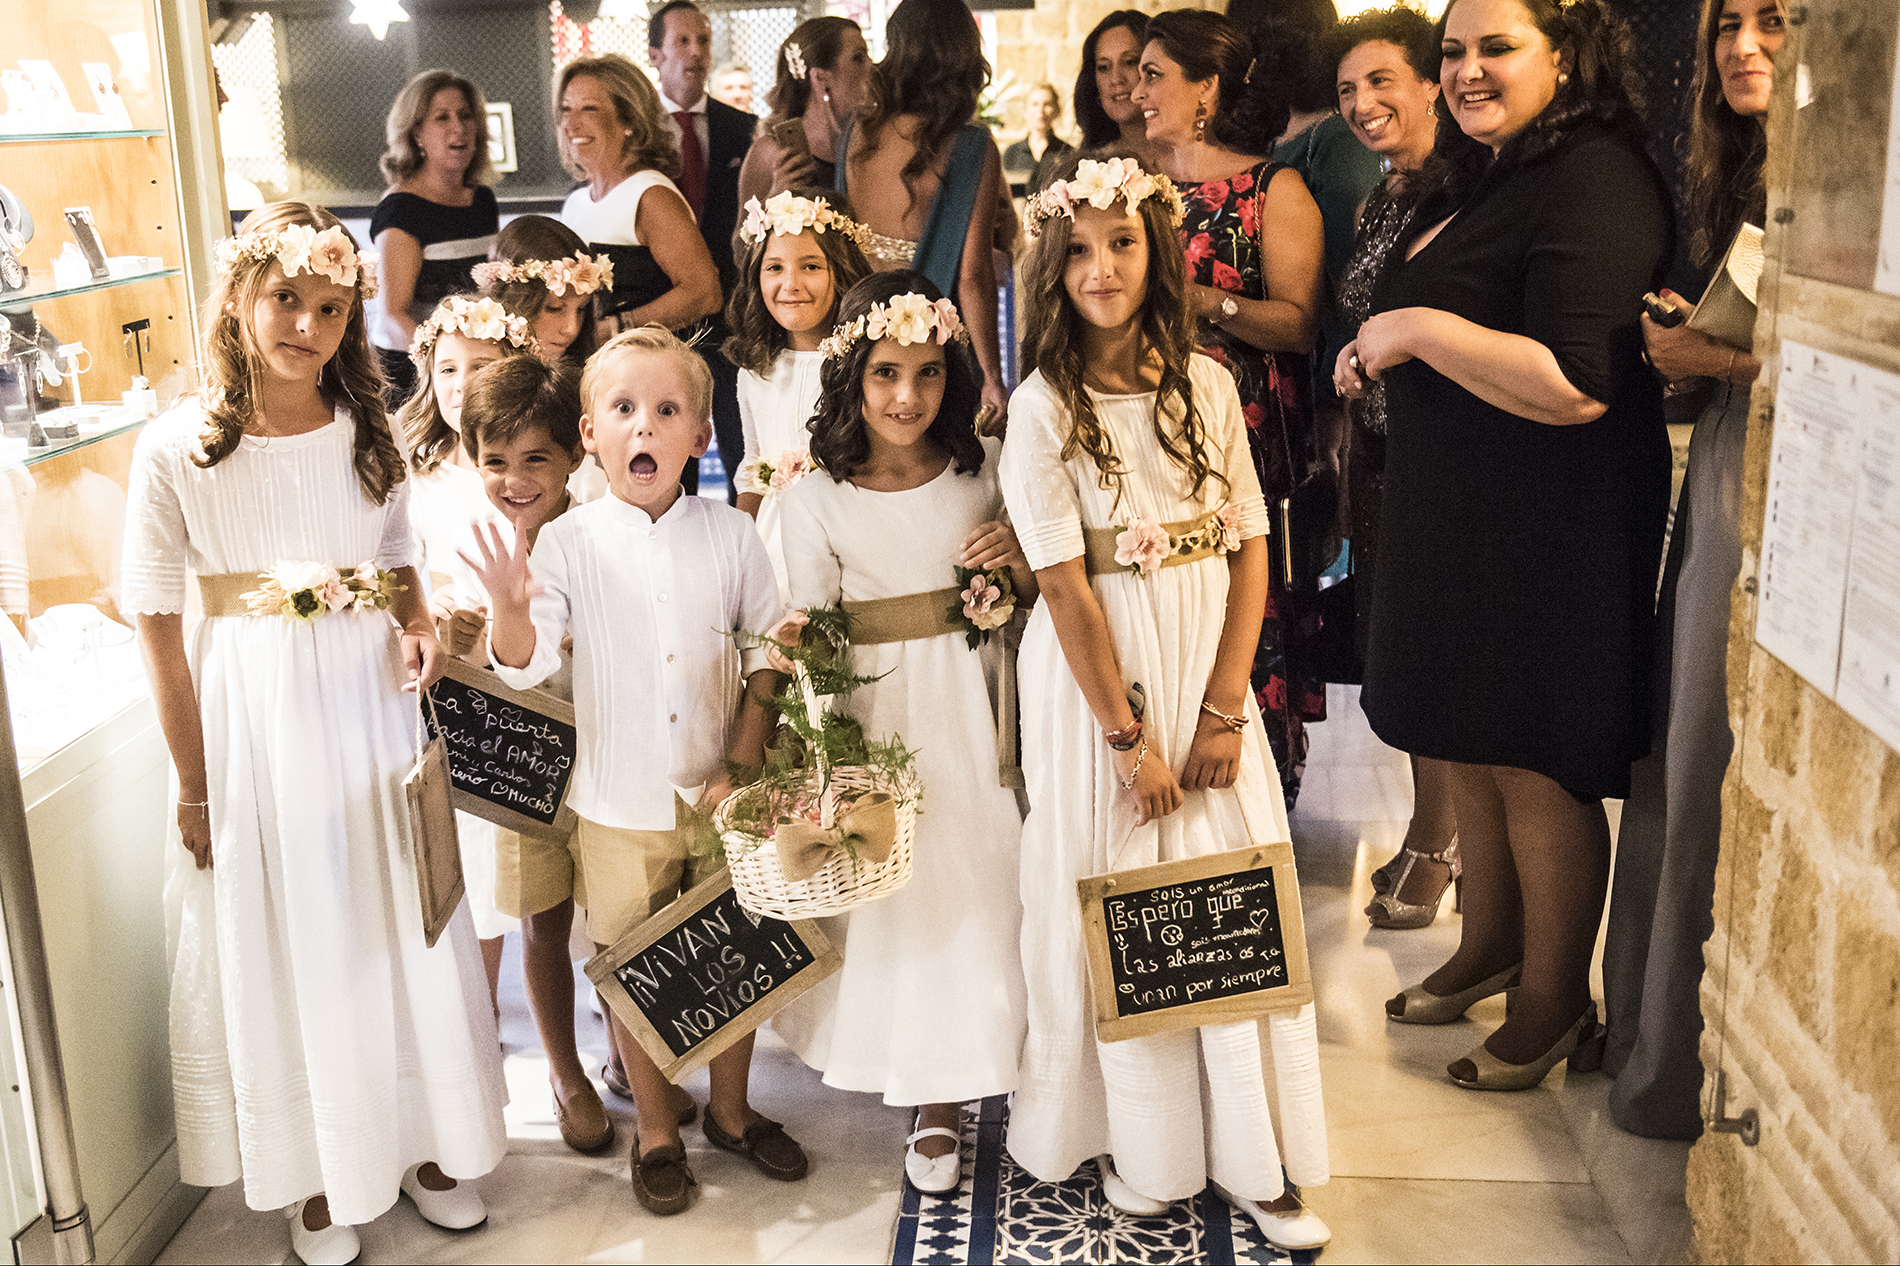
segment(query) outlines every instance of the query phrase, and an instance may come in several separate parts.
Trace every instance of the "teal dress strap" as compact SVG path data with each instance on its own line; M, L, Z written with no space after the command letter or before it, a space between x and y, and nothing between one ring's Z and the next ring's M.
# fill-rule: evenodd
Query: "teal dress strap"
M963 248L983 179L989 135L986 129L976 124L965 124L952 140L949 160L923 234L918 243L913 268L930 279L952 302L958 302L958 285Z

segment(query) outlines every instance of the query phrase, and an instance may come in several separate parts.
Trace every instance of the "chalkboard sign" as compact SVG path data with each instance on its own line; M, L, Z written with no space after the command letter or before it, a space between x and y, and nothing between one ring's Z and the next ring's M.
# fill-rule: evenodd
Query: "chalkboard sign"
M576 815L564 804L579 747L573 706L545 690L516 691L491 672L450 657L445 674L429 691L434 707L425 711L432 736L440 732L447 742L455 808L524 834L566 840L575 828Z
M739 904L726 868L722 868L587 963L586 971L618 1018L669 1080L719 1054L839 968L841 960L813 920L783 921L746 912Z
M1313 1001L1292 847L1282 842L1090 877L1078 882L1098 1039L1116 1041L1181 1028L1238 1021Z

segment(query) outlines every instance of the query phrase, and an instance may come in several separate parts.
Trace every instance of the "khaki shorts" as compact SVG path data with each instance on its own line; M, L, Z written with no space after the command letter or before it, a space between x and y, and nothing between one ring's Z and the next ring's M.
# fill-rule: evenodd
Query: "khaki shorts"
M588 936L596 945L610 945L666 906L701 877L689 849L692 837L685 803L676 796L677 827L669 830L637 830L612 827L582 819L567 841L557 841L498 828L496 840L497 874L496 904L503 914L525 918L552 908L570 897L586 912Z

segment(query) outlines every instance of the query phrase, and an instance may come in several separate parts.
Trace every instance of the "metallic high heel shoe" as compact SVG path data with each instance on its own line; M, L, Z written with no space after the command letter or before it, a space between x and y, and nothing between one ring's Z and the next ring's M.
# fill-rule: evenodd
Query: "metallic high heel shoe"
M1392 878L1388 889L1376 893L1366 912L1373 928L1409 930L1428 926L1434 921L1446 886L1455 885L1454 909L1462 909L1462 863L1455 834L1444 850L1436 853L1423 853L1403 848L1396 861L1404 862ZM1400 900L1399 895L1403 891L1413 868L1420 860L1439 863L1447 867L1446 880L1423 902L1411 903Z
M1451 996L1441 996L1430 993L1422 984L1406 989L1394 1001L1401 1002L1399 1013L1387 1012L1387 1018L1398 1023L1433 1025L1447 1024L1462 1018L1468 1009L1480 1000L1502 992L1508 995L1515 990L1522 968L1521 962L1484 981Z
M1573 1068L1580 1072L1594 1071L1601 1064L1602 1044L1596 1020L1596 1007L1593 1001L1572 1027L1541 1057L1527 1064L1513 1064L1497 1059L1481 1044L1464 1058L1473 1065L1475 1072L1471 1079L1463 1079L1447 1070L1455 1083L1467 1089L1497 1091L1518 1091L1538 1086L1558 1062L1569 1059Z

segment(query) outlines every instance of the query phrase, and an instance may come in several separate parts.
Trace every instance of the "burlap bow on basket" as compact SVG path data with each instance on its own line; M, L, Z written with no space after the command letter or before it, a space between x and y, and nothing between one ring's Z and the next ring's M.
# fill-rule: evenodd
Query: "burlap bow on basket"
M785 819L778 824L773 837L784 879L793 882L803 880L821 870L838 852L845 852L856 861L880 864L888 860L897 838L897 805L891 793L869 791L840 810L835 826L828 828L804 819Z

